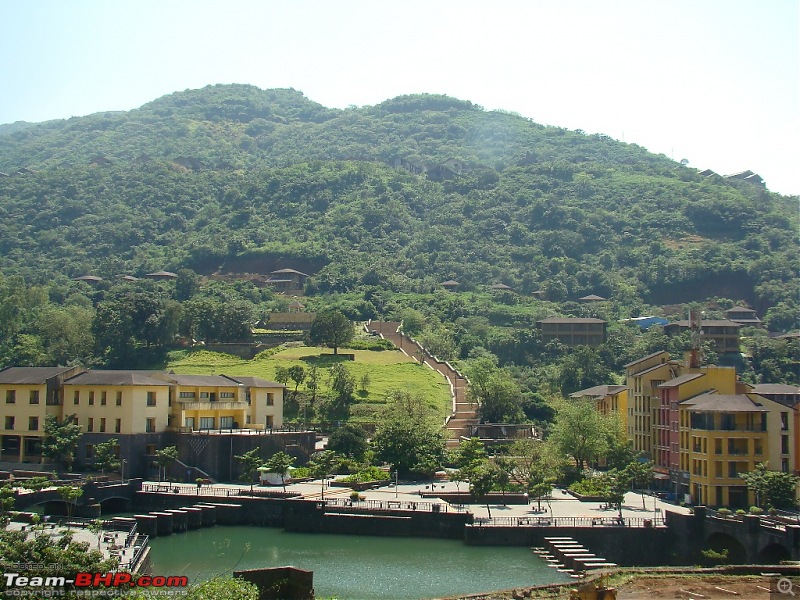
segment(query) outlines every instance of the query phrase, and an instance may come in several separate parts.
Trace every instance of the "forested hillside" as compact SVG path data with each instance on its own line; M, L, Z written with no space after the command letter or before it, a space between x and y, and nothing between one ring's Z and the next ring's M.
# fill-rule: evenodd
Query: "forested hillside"
M290 299L253 283L279 268L293 268L311 274L305 290L308 310L336 306L353 320L399 319L441 357L504 370L515 383L527 418L548 419L543 397L614 380L626 361L661 348L680 355L688 340L621 325L621 318L650 314L684 318L688 302L702 302L709 318L721 318L733 304L748 303L774 332L798 329L798 198L780 196L751 183L711 175L608 137L540 125L514 114L485 110L469 102L437 95L404 96L370 107L331 110L293 90L266 90L236 84L175 93L134 110L37 124L0 125L0 365L80 363L127 367L157 363L178 338L237 341L272 310L287 308ZM799 381L797 341L767 339L766 330L743 331L744 376L753 382ZM536 320L555 314L602 317L610 321L608 342L597 349L544 345L536 332ZM120 280L163 269L180 274L176 283ZM575 301L588 293L611 299L589 307ZM460 294L446 294L440 283L455 278ZM95 285L73 280L83 274L104 279ZM489 290L501 282L512 290ZM523 418L516 408L506 418Z
M404 291L426 289L454 277L468 288L502 281L523 293L542 289L550 300L568 300L589 293L663 303L719 296L746 299L762 312L781 302L795 301L797 203L747 183L701 176L696 170L607 137L541 126L513 114L485 111L469 102L433 95L404 96L372 107L332 111L291 90L262 90L248 86L216 86L167 96L128 113L110 113L3 129L0 136L0 181L0 267L5 274L21 274L32 281L91 274L104 276L188 267L202 273L296 265L313 272L313 291L350 291L364 282Z

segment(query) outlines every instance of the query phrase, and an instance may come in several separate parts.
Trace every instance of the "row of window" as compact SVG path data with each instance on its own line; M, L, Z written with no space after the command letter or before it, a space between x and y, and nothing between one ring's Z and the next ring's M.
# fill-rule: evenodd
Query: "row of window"
M29 390L29 404L40 404L40 390ZM16 389L7 389L6 392L6 404L16 404Z
M115 406L122 406L122 391L116 391L115 396ZM100 405L104 407L107 403L107 391L100 391ZM73 396L73 404L79 406L81 395L79 390L75 390ZM88 391L88 405L93 406L95 403L95 391ZM150 394L153 392L148 392L148 401L149 403Z

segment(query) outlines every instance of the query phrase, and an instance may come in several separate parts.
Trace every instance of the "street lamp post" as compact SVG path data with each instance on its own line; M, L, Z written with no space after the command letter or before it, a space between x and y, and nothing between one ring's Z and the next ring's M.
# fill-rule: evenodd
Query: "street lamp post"
M121 474L122 484L126 483L125 482L125 476L124 478L125 470L125 466L127 462L127 460L126 459L122 459L121 464Z
M395 473L395 494L396 500L398 497L398 488L399 480L399 476L398 474L399 472L396 468Z

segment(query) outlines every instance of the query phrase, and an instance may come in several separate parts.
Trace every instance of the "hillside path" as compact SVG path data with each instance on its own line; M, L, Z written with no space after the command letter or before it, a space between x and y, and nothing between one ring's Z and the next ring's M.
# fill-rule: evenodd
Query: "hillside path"
M419 342L399 331L401 323L397 322L369 321L366 326L369 331L374 331L383 338L391 342L403 352L418 361L422 359L423 363L443 375L450 384L453 404L452 412L446 421L446 428L448 433L447 448L457 447L461 438L468 438L474 435L474 429L478 424L477 405L468 399L468 380L448 363L440 360L430 354Z

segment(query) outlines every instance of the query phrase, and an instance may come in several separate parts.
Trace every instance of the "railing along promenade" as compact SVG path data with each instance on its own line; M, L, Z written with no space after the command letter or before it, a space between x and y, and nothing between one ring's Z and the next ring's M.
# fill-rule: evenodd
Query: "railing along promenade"
M473 523L480 526L513 527L527 526L564 528L599 527L615 527L646 528L666 526L665 520L661 517L655 518L631 517L620 518L616 517L528 517L522 516L520 517L508 517L476 518Z
M797 513L793 513L785 511L778 511L782 514L770 515L749 515L758 517L761 526L782 531L786 531L787 524L795 525L800 524L800 515ZM729 521L737 521L742 522L749 513L742 514L730 513L722 513L717 510L706 508L706 516Z

